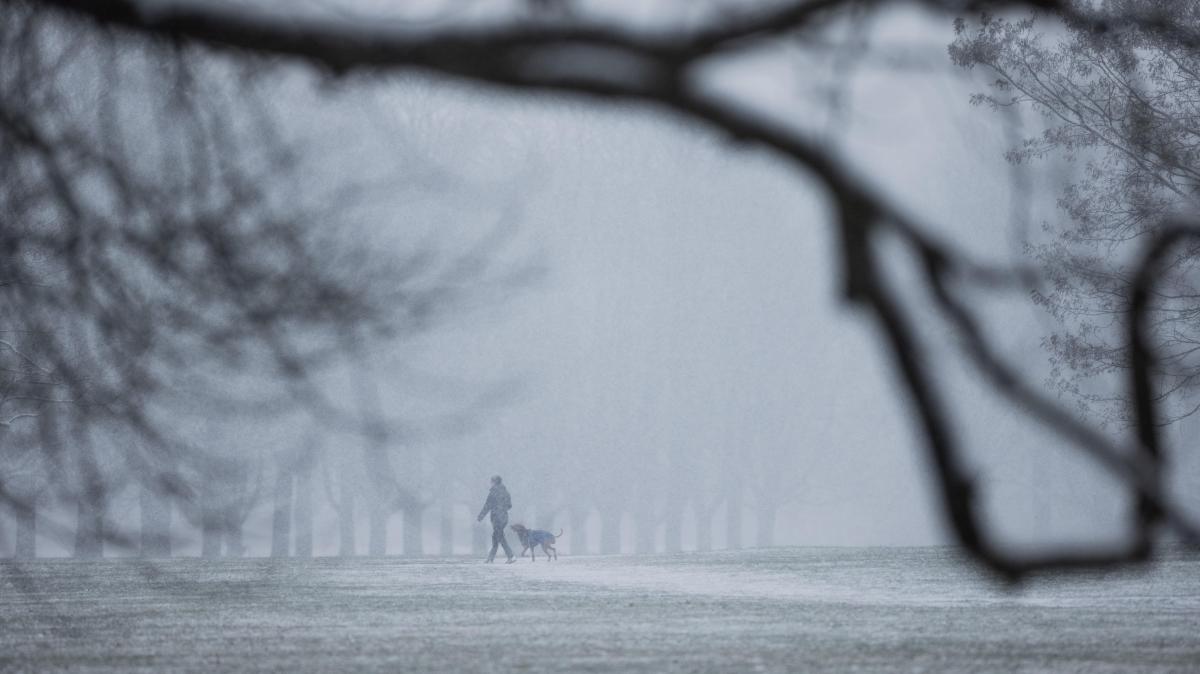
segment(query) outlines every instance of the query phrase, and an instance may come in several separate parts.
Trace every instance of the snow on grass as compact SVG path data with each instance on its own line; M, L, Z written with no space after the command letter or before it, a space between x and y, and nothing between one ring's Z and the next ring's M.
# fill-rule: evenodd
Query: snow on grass
M1060 575L1007 591L945 548L861 549L798 548L646 557L561 557L560 561L486 565L475 559L411 559L219 560L175 559L153 564L129 560L51 560L0 566L0 670L59 671L342 671L523 672L910 671L1185 672L1200 668L1200 558L1177 553L1143 572Z

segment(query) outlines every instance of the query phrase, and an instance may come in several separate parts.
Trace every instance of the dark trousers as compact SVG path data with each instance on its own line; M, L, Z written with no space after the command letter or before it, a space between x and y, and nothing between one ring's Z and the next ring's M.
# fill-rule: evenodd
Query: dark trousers
M506 519L502 521L493 520L492 546L488 557L488 561L494 561L498 546L502 546L508 558L513 557L513 553L506 539L504 531L508 521Z

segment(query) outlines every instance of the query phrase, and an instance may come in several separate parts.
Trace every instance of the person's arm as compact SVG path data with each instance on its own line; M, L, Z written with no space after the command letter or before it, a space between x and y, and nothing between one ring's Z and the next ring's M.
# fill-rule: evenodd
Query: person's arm
M494 503L494 495L490 492L488 497L482 509L477 517L477 521L481 521L488 512L493 508Z

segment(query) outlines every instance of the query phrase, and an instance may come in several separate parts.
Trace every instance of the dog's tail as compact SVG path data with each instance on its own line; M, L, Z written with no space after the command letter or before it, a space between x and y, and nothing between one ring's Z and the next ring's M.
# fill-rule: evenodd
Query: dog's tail
M562 537L563 533L563 531L560 527L560 532L554 536L557 538Z

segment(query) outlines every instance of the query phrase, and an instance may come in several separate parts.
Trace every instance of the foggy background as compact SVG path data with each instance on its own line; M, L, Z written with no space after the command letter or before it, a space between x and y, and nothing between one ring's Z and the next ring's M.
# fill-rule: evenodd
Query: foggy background
M510 293L480 293L431 329L374 346L321 376L324 391L363 412L363 427L327 423L318 415L292 413L270 418L197 409L179 416L177 431L235 462L225 479L242 522L240 542L207 549L208 554L271 555L273 517L307 505L313 516L312 554L379 554L367 541L386 539L386 554L463 554L482 550L488 531L474 520L492 474L502 475L514 498L511 521L565 533L560 549L569 553L646 552L781 545L930 545L950 542L904 400L868 322L841 304L827 202L803 174L764 150L739 145L651 107L592 104L564 96L532 97L412 74L326 87L295 71L269 85L282 135L306 139L297 174L316 191L339 181L364 188L349 201L343 234L381 250L406 251L424 245L451 252L481 246L518 279ZM961 248L992 261L1012 263L1055 210L1055 197L1076 166L1049 160L1015 173L1002 154L1039 123L1033 115L1007 117L969 105L982 81L951 65L944 52L952 36L948 21L902 6L863 24L866 55L852 60L840 51L757 53L706 73L707 86L789 114L778 120L838 149L862 175ZM1117 537L1126 525L1127 498L1092 465L1034 429L960 367L952 340L934 333L946 355L933 361L951 392L991 516L1012 543ZM1047 360L1039 345L1048 321L1020 290L976 297L996 340L1035 382L1046 376ZM71 555L72 503L47 503L39 511L38 556ZM143 516L136 487L113 489L104 516L108 527L134 535ZM373 506L371 469L357 459L366 446L382 451L402 495ZM174 507L171 554L194 555L205 551L196 521ZM281 497L277 477L298 451L311 472ZM891 276L904 289L912 265L897 248ZM366 416L377 411L399 423L374 435ZM0 556L15 551L5 512ZM109 540L106 555L137 553Z

